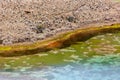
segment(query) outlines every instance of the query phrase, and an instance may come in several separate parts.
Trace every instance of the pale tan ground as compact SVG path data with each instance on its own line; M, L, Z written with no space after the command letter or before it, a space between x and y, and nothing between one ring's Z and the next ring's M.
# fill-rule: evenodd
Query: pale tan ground
M113 1L111 0L0 0L0 44L8 45L10 44L22 42L33 42L38 40L42 40L46 38L50 37L58 33L65 31L73 30L78 28L86 26L95 24L98 25L103 25L107 24L120 23L120 3L111 2Z

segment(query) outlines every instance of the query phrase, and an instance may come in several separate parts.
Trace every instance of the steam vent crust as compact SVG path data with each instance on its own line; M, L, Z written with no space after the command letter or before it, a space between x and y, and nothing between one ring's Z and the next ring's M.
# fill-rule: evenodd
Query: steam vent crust
M111 32L115 30L119 30L120 26L120 3L113 0L0 0L0 55L3 56L15 56L19 55L30 54L32 50L32 54L42 51L47 51L54 48L60 48L68 45L76 41L81 40L84 38L91 36L91 37L99 33Z

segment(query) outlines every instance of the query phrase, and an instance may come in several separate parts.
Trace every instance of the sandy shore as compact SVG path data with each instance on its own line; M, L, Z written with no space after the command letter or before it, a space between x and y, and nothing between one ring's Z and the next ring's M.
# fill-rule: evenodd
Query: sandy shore
M10 45L15 43L28 42L34 42L39 40L43 40L47 38L55 35L59 33L71 30L74 30L78 28L83 28L84 26L91 25L103 25L107 24L120 23L120 3L114 2L111 0L32 0L34 1L30 0L0 0L0 44L5 45Z

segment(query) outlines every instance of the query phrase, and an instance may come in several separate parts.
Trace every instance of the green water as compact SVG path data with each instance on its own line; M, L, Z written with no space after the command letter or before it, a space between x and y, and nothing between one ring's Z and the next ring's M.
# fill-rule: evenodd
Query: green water
M83 42L75 42L77 43L63 49L58 49L52 50L48 52L39 53L34 55L25 56L17 57L13 57L7 58L1 57L0 60L0 69L3 70L9 71L18 70L23 70L23 68L28 69L39 67L44 67L50 65L62 65L75 63L76 64L82 63L91 64L97 63L100 64L111 64L113 63L117 65L120 65L119 60L120 62L120 33L106 33L108 34L100 35L99 35L88 40Z

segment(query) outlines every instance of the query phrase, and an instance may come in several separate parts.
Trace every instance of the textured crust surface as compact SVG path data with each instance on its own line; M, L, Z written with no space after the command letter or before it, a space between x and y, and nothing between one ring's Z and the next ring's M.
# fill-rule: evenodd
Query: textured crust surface
M47 38L59 33L68 31L75 30L79 28L83 28L87 26L92 26L94 23L94 26L97 26L111 24L115 23L120 22L120 3L114 2L111 1L113 0L0 0L0 44L6 45L10 45L16 43L30 42L33 43L36 41L40 40L44 40Z
M100 34L111 32L115 32L120 30L120 24L113 24L115 25L103 26L90 27L88 28L80 29L73 31L58 35L57 37L54 37L50 39L42 41L34 42L36 43L26 44L28 43L24 44L19 44L8 46L0 46L0 56L19 56L26 55L35 54L39 52L47 51L51 50L55 48L62 48L68 46L73 43L77 41L83 41L89 39L89 38L94 36Z

